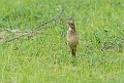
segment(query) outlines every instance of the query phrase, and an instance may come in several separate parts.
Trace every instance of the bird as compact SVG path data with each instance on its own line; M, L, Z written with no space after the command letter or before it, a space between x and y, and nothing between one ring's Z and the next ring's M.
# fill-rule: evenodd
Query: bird
M69 27L68 32L67 30L66 41L68 46L69 46L72 56L76 56L76 49L78 44L78 40L79 38L78 39L78 34L77 34L74 22L70 21L67 21L66 23Z

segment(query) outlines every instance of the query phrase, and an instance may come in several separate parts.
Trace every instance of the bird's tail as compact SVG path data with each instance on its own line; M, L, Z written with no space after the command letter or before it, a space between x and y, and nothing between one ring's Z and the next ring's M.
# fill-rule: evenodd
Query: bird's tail
M72 56L76 56L76 50L74 49L71 50Z

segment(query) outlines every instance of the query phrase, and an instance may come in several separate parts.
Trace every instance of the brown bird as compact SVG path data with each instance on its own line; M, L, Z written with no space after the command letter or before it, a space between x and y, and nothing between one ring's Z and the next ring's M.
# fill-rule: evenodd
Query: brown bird
M71 21L67 21L69 22L65 22L69 25L69 28L67 32L67 44L69 45L71 52L72 56L76 56L76 49L78 42L78 37L75 27L74 23Z

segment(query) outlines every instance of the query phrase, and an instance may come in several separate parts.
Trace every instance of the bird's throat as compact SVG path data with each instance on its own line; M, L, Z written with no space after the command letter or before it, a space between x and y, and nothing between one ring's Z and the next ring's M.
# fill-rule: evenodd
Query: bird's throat
M74 32L76 31L74 26L73 28L71 27L69 27L69 31Z

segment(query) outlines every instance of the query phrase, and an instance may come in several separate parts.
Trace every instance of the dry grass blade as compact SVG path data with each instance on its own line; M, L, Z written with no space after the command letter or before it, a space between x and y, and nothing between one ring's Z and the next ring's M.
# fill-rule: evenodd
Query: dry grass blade
M8 40L7 41L8 37L9 36L6 37L5 37L3 42L0 43L0 44L4 44L6 42L10 42L21 37L27 36L28 35L32 35L36 34L36 33L39 29L40 27L45 25L53 21L57 20L57 18L59 18L62 14L64 11L64 9L63 9L51 19L41 24L32 30L28 32L22 32L14 31L14 32L13 31L9 29L9 30L7 28L7 31L9 31L13 33L11 35L10 33L9 37L14 33L20 33L22 34L20 35L15 37ZM44 29L43 27L42 29ZM49 28L49 27L48 26L48 28ZM46 29L46 28L45 27L45 29Z

